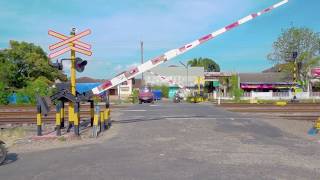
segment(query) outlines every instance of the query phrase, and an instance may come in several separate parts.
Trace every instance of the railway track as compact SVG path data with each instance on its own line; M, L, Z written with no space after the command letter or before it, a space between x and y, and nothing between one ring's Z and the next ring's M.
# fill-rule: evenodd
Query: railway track
M224 109L229 111L236 112L244 114L249 115L261 116L269 118L282 118L290 120L297 120L314 121L320 117L320 104L310 103L291 103L293 104L288 104L284 106L279 106L272 104L221 104L220 107L224 108Z
M36 122L36 108L33 106L0 106L0 125L4 125L9 124L13 125L26 124L35 124ZM90 105L88 104L84 104L80 106L80 114L81 120L90 118ZM54 123L55 121L55 108L51 108L51 110L48 114L48 115L42 118L43 122L48 123ZM127 107L125 106L115 105L111 105L111 109L115 109ZM68 114L67 110L65 112L65 118L67 121L68 115ZM66 105L65 108L66 109L68 109L68 105ZM100 107L101 109L105 106L101 105Z

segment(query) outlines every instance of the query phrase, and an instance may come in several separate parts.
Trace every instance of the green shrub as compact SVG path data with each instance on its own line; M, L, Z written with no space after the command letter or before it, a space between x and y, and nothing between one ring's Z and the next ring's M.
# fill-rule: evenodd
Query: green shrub
M50 81L46 78L41 76L40 77L33 81L29 81L27 82L27 86L23 88L17 92L17 103L19 104L23 104L27 103L36 104L36 96L46 96L51 95L54 90L49 88Z
M243 90L239 88L239 84L238 79L239 81L238 75L232 75L231 80L231 95L234 96L234 100L237 102L240 102L240 99L244 92Z
M161 90L162 94L163 97L168 98L169 92L169 87L165 85L160 85L162 86L152 86L154 87L151 89L155 90Z
M131 92L133 93L129 96L129 102L136 103L137 103L139 99L138 95L139 97L139 90L135 89Z
M9 103L8 100L9 93L6 89L6 85L2 82L0 82L0 104L5 104L5 105Z

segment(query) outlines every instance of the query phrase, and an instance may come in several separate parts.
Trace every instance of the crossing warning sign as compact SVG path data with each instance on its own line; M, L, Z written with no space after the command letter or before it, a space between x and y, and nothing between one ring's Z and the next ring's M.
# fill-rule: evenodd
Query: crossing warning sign
M92 30L88 29L84 31L74 35L68 36L62 34L49 29L48 34L51 36L58 38L60 41L54 44L49 46L49 50L54 51L49 54L49 58L54 58L67 52L73 50L77 52L91 57L92 53L90 50L91 49L91 45L80 41L80 37L81 38L90 34Z

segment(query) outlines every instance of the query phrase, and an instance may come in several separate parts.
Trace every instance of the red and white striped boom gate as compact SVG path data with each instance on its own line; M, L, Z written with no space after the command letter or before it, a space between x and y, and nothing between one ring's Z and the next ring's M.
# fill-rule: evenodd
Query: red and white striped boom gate
M190 90L188 88L183 85L174 80L162 75L161 75L149 70L148 72L153 75L160 79L161 80L168 83L172 85L177 85L179 88L184 89L188 91Z
M99 86L94 88L91 90L93 94L99 94L119 84L132 78L161 64L169 60L190 50L201 44L202 44L220 35L253 19L268 12L285 4L288 3L288 0L284 0L276 4L259 12L251 14L229 25L211 33L200 38L179 48L168 51L162 55L148 61L117 76L112 79L107 81L103 83Z

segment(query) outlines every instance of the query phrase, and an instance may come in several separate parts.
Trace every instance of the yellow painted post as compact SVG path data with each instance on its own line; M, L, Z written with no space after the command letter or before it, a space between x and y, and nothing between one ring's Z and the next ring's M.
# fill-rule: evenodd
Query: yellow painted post
M71 50L71 68L70 72L71 78L70 85L71 83L71 92L75 97L76 93L76 77L75 60L75 51L73 50ZM74 121L74 104L70 102L69 103L69 123L72 127L72 125ZM73 28L70 34L72 38L74 35L75 37L75 28ZM70 47L74 47L74 43L72 41L70 44Z
M56 106L56 124L55 122L56 126L56 134L57 136L61 136L61 105L59 102Z
M74 120L74 131L75 135L78 135L76 136L80 135L79 130L79 123L80 119L79 117L80 109L79 105L80 106L78 102L76 104L75 102L74 114L74 118L73 116Z
M37 121L37 136L42 136L42 121L41 110L41 106L39 105L37 105L37 117L36 115Z
M293 97L294 95L293 99L296 99L296 92L297 78L297 64L295 59L294 64L293 72L294 70L293 75L293 85L294 83L293 88Z
M63 128L64 128L64 127L65 123L64 125L65 118L65 114L64 110L65 112L64 107L64 103L62 100L61 105L61 111L60 109L61 117L61 122L60 127Z
M91 128L93 126L94 116L94 101L90 101L90 114Z
M320 130L320 118L318 118L315 124L315 128L318 130Z
M99 121L99 117L98 113L95 113L94 118L93 126L94 124L94 126L98 126Z
M110 118L110 109L109 108L105 109L104 113L105 111L105 117L104 115L106 127L108 129L110 127L111 123L109 120Z
M105 120L104 115L105 115L103 110L102 112L101 110L100 115L100 130L102 133L105 129Z
M99 105L96 105L95 108L94 120L93 122L92 135L93 137L97 137L98 135L98 125L99 121L100 109Z
M200 97L200 90L201 92L200 85L200 77L197 78L198 90L198 94Z

